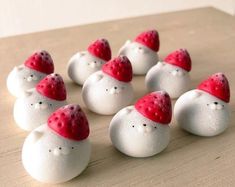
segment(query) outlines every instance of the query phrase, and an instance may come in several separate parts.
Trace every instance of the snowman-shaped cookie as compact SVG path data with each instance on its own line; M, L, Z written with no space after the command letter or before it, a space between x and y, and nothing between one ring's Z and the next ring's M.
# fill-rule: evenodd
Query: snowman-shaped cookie
M85 115L81 109L78 105L67 105L60 108L52 114L48 119L47 123L37 128L30 133L26 139L23 145L22 154L22 159L23 165L27 172L35 179L41 182L48 183L60 183L65 182L77 176L86 168L88 164L90 159L91 147L88 139L89 131L89 127L87 119Z
M189 54L186 49L179 49L171 53L165 58L163 62L159 62L149 70L147 74L145 79L145 83L147 88L150 92L160 90L165 90L169 94L171 98L177 98L185 92L189 90L191 81L189 73L191 69L191 59Z
M133 90L131 82L132 78L132 69L131 64L127 57L123 56L118 56L103 65L102 70L95 73L90 76L86 81L82 89L82 96L83 100L87 107L87 108L96 113L106 115L110 115L115 113L132 102L133 96Z
M153 92L143 97L136 102L134 106L129 106L119 111L113 118L110 124L109 131L110 137L113 144L119 151L127 155L134 157L147 157L152 156L160 152L168 146L170 138L170 131L169 124L171 120L172 116L171 101L169 95L164 91L156 91L158 92Z
M14 68L9 74L7 78L7 87L9 91L13 96L18 97L20 96L27 90L35 87L37 83L47 75L53 73L54 71L54 66L53 61L50 55L47 51L43 50L41 50L32 54L22 65L14 67Z
M100 70L103 64L111 59L111 51L109 43L106 39L98 39L89 45L86 51L79 52L72 56L68 64L67 73L68 71L68 76L76 83L80 85L83 85L85 81L89 76L95 72Z
M157 31L155 30L151 30L140 33L132 43L130 40L127 40L125 44L121 48L118 54L127 56L130 61L132 65L133 71L134 74L138 75L142 75L146 74L149 69L157 63L159 59L158 56L157 52L159 51L159 36Z
M35 88L25 91L23 95L17 99L14 105L14 118L18 126L24 130L30 131L39 126L45 123L49 115L53 112L58 108L66 104L66 91L64 83L62 77L58 74L49 74L37 84Z
M221 133L228 127L230 119L230 109L228 104L230 99L230 91L229 84L227 79L223 73L216 73L211 76L207 79L200 83L196 89L189 91L184 94L176 101L174 109L174 114L176 121L180 127L189 132L196 135L203 136L213 136L217 135Z

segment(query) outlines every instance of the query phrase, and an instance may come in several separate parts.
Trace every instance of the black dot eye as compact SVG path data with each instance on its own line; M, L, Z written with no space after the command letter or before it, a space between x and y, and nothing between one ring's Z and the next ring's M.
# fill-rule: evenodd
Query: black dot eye
M63 148L59 147L59 151L60 150Z
M40 104L42 104L41 100L39 103Z
M177 73L179 70L180 69L176 69Z
M33 77L32 73L30 76L31 77Z
M47 150L50 152L51 152L51 149Z
M209 104L206 105L209 106Z
M146 126L146 124L143 124L143 126Z
M154 128L157 129L156 125Z
M30 105L33 106L33 104Z
M131 126L134 128L134 125Z
M114 88L115 89L117 89L116 85Z
M74 149L74 147L71 147L71 149Z
M108 89L105 90L108 91Z
M49 105L52 106L52 104Z

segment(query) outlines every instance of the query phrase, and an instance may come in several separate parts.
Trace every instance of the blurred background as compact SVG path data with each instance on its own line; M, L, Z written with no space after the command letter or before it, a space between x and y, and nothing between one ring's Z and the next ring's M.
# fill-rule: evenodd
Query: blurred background
M0 37L4 37L35 32L49 30L53 29L99 22L132 17L162 13L196 8L203 7L213 7L232 15L235 15L235 0L0 0Z

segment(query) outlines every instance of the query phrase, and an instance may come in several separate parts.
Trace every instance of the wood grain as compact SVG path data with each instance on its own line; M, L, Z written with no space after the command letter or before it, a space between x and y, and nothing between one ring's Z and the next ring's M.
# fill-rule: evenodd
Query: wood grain
M13 66L21 64L35 49L47 49L51 54L55 63L56 71L64 77L68 93L68 102L73 103L79 103L88 115L91 129L90 139L92 143L92 156L89 166L81 176L59 186L182 186L235 186L235 115L235 103L233 97L235 93L235 51L235 18L211 8L205 8L186 11L141 17L69 28L14 37L0 39L0 87L0 186L39 186L44 185L32 179L25 171L21 163L21 150L24 139L28 134L15 126L12 114L14 99L6 90L6 78ZM151 158L141 159L130 158L118 152L112 146L108 134L108 126L112 116L101 116L87 111L81 99L81 88L72 83L66 75L66 67L68 59L77 51L85 49L90 42L100 37L104 37L109 40L115 56L119 47L128 39L132 39L140 32L149 28L155 28L159 30L161 42L160 57L162 58L168 53L177 48L184 47L188 49L193 61L193 69L191 73L193 81L192 88L209 75L216 72L224 72L230 81L231 95L232 121L227 131L219 136L211 138L204 138L188 134L175 125L174 120L171 125L171 142L165 151ZM133 81L135 92L135 100L146 93L144 85L144 77L136 76Z

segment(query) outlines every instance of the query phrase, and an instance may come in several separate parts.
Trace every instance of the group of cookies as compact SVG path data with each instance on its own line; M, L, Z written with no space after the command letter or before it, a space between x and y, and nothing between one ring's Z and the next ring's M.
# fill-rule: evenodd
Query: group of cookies
M230 118L230 109L228 104L230 99L230 93L228 80L223 73L215 73L200 83L197 88L190 90L191 86L190 72L191 68L191 59L187 49L178 49L172 52L160 61L157 53L160 45L158 32L154 30L149 30L139 34L133 41L127 41L120 49L117 57L111 58L111 49L109 43L106 39L99 39L90 44L86 51L78 52L69 61L67 70L69 78L82 87L81 97L89 110L102 115L110 115L115 114L110 123L109 130L110 138L113 144L120 152L133 157L150 157L160 152L168 146L170 139L170 124L172 117L172 108L171 99L178 99L175 104L173 114L178 125L190 133L201 136L214 136L220 134L228 127ZM25 140L22 150L22 160L24 168L34 178L39 181L49 183L59 183L67 181L79 175L87 166L90 160L91 146L88 139L89 133L89 125L87 117L79 105L66 103L67 91L62 77L54 71L53 60L47 51L42 50L34 53L21 65L12 70L7 79L7 85L9 92L17 98L15 102L13 115L17 125L24 130L31 131ZM149 93L138 100L132 105L134 94L132 83L133 75L145 75L145 85Z

